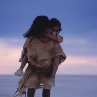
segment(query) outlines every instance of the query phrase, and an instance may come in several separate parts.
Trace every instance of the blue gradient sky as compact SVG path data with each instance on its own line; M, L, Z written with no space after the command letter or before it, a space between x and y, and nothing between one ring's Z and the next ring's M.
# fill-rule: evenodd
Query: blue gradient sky
M22 36L23 33L27 31L27 30L30 26L34 18L38 15L46 15L50 18L55 17L59 19L61 21L62 25L62 30L61 34L64 38L64 40L62 44L61 44L63 48L67 55L67 60L60 67L58 73L65 74L97 74L97 25L97 1L95 0L41 0L14 0L0 0L0 49L0 57L1 61L0 66L2 69L0 73L1 74L11 73L12 74L19 66L18 60L19 58L24 40Z

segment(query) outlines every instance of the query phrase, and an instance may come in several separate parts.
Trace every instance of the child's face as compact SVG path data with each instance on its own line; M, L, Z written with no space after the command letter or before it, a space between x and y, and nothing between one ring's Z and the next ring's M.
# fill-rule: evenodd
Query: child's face
M53 31L57 33L60 33L60 27L58 26L56 26L52 28Z

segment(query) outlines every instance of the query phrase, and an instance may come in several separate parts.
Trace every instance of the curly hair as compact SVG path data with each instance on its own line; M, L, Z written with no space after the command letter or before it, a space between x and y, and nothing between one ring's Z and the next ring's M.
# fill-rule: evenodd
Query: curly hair
M44 34L46 29L50 27L50 22L48 17L46 16L37 16L33 21L33 22L30 28L24 35L25 39L27 36L27 38L31 36L33 36L37 37Z

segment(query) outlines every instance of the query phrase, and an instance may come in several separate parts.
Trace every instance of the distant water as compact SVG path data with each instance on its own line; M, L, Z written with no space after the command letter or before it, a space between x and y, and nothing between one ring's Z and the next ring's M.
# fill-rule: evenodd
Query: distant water
M52 97L97 97L97 76L73 76L61 75L57 75L56 80L56 85L53 89L52 87L51 96ZM16 89L17 85L17 84L20 78L12 75L0 75L0 97L13 97L13 95ZM35 97L43 97L41 96L42 90L42 89L38 89L36 92Z

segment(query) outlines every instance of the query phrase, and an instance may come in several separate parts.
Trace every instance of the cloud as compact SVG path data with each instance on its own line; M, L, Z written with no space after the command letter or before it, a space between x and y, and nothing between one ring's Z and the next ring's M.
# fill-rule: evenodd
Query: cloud
M58 73L61 74L67 74L74 75L72 74L77 75L97 75L97 56L80 56L68 55L66 61L62 63L59 67Z
M70 37L72 36L64 38L66 37L64 36L63 34L64 40L61 45L62 45L63 50L69 55L74 55L83 56L81 55L86 56L97 56L97 46L95 41L97 40L93 41L91 40L93 39L88 39L74 36Z
M75 45L73 44L79 45L77 44L82 45L86 45L88 43L86 39L82 38L79 38L75 37L77 38L73 37L74 38L70 37L69 38L65 38L64 40L64 44L68 45L67 44L73 45L71 44ZM64 35L64 37L65 37L65 36Z
M66 61L63 63L67 65L66 66L70 65L68 66L75 65L89 65L87 66L92 65L93 67L93 65L97 66L97 56L80 56L68 55Z
M18 45L17 47L16 44L12 45L14 44L12 43L16 43L16 40L12 39L0 39L0 47L1 45L0 50L0 74L8 74L13 72L13 70L17 69L15 68L19 66L18 63L19 65L18 60L20 56L21 48L22 47Z
M17 41L17 39L13 40L15 39L0 39L0 47L1 45L0 52L0 74L13 74L20 65L21 64L17 61L19 60L22 48L22 45L18 44L20 40ZM78 55L80 56L76 55L67 55L67 58L65 62L64 62L60 65L57 73L60 74L97 74L97 56L89 56L81 55L83 56ZM11 43L16 43L13 45L11 45Z

